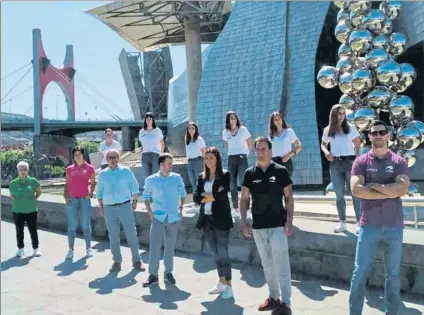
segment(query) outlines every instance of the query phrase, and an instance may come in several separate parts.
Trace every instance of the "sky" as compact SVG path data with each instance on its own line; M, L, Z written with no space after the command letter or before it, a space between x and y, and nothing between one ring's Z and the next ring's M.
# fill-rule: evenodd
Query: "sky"
M29 66L9 77L4 77L31 62L32 56L32 29L40 28L44 46L47 56L55 67L62 69L66 44L74 45L74 64L76 71L75 80L76 120L112 120L110 113L125 119L131 119L132 115L126 90L118 60L119 53L124 49L128 52L136 52L135 48L131 46L111 29L93 17L83 12L89 9L106 4L112 1L1 1L1 111L33 116L33 87L32 69L6 97L6 95L12 88L31 67ZM43 103L45 118L56 119L66 119L66 110L65 99L61 90L54 82L47 87ZM172 46L171 50L174 72L174 76L181 74L186 69L185 52L185 46ZM202 45L203 50L207 45Z

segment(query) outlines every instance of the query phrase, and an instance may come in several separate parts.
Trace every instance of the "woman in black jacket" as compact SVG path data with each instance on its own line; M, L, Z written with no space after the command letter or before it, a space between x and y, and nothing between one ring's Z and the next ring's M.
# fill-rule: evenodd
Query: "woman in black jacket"
M221 294L222 299L229 299L233 297L233 293L231 283L231 261L228 252L228 243L230 230L233 226L233 220L231 214L231 208L228 197L228 193L230 188L230 173L222 168L222 161L220 151L215 147L211 147L206 150L205 157L205 169L198 178L196 189L193 196L194 203L201 205L199 216L196 228L203 230L204 236L210 247L216 262L219 279L218 285L208 292L211 294Z

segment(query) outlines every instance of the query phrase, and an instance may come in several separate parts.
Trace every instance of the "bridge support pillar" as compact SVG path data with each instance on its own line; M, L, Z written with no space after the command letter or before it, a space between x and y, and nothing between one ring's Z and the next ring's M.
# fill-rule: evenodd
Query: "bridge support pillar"
M198 16L185 16L184 19L185 40L187 72L187 96L189 121L196 121L197 99L202 73L201 48L201 42L200 21Z
M138 133L136 129L135 128L127 127L122 127L122 145L123 151L133 151L135 148L135 140L137 139Z

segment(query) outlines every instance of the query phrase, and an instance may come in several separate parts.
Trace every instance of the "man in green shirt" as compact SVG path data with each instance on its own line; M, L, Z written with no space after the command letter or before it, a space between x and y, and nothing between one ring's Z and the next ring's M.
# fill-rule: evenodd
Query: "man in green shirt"
M41 194L40 184L37 179L29 176L28 175L29 166L27 162L22 161L17 164L18 177L10 182L9 186L10 196L12 203L12 209L16 230L17 244L18 248L17 257L24 257L24 227L26 222L31 237L34 256L40 256L37 226L37 214L38 210L37 205L37 200Z

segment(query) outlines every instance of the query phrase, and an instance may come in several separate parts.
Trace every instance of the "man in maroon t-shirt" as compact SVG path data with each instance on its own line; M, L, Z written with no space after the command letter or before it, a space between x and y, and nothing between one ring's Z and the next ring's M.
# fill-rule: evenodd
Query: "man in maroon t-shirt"
M392 315L397 314L400 304L400 270L402 251L403 229L403 211L402 202L400 197L406 194L409 186L408 168L406 160L387 149L387 143L389 138L387 125L381 121L374 121L371 126L369 137L372 144L372 150L358 157L354 162L351 173L351 188L352 194L361 199L361 215L360 222L361 228L358 238L354 268L351 282L350 297L349 301L350 315L358 315L362 313L367 278L372 268L373 262L380 242L384 242L386 246L384 257L386 273L385 292L385 314Z

